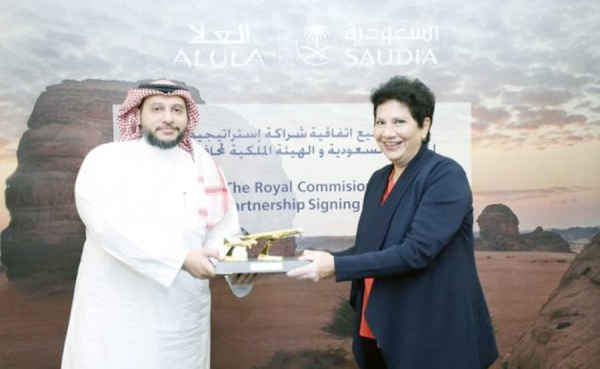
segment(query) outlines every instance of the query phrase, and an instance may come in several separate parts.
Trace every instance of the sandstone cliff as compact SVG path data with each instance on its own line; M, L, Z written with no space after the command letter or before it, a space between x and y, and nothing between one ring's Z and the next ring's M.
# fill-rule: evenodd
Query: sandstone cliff
M480 238L476 240L476 249L484 250L503 251L539 251L570 252L569 244L558 233L545 231L541 227L537 227L535 231L527 234L521 234L519 230L519 222L518 218L510 208L502 204L493 204L485 207L477 220L480 230Z
M559 285L542 308L537 319L514 346L511 354L505 360L502 367L506 369L531 368L570 368L591 369L600 367L600 234L597 234L592 240L574 260L562 279Z
M533 232L522 235L522 240L528 245L531 250L542 251L571 252L570 251L569 243L566 241L557 233L543 230L542 227L537 227Z

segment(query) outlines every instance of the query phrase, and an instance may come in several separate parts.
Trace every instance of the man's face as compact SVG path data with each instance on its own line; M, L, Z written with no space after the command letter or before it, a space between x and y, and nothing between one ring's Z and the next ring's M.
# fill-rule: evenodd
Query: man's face
M140 122L143 136L149 144L164 149L172 148L178 145L183 138L188 124L188 117L185 100L182 97L176 96L153 95L146 98L143 103L141 110L138 111L138 121Z

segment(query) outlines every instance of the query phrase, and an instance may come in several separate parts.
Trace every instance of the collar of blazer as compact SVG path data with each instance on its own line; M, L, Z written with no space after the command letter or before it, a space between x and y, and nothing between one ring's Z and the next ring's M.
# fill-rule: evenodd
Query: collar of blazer
M387 199L383 204L380 204L381 199L387 185L388 176L393 169L393 165L391 164L383 168L376 173L372 182L372 187L366 196L363 206L364 207L357 234L357 253L380 250L383 246L383 242L387 233L393 216L402 198L421 170L436 154L432 151L428 150L427 144L423 144L416 156L411 160L399 178Z

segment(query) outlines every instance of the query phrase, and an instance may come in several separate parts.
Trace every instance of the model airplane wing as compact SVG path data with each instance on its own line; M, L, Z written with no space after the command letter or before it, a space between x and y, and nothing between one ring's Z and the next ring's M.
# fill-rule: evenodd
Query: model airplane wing
M243 240L249 240L270 239L272 240L298 235L305 231L301 228L291 228L289 229L284 229L272 231L267 232L257 233L246 235L239 237Z
M239 246L240 247L251 248L257 244L257 241L253 239L241 240L243 239L235 240L229 240L225 239L224 246L231 247Z

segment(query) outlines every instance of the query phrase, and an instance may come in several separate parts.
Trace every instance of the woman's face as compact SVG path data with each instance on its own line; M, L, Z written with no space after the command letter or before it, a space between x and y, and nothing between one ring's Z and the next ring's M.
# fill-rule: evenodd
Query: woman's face
M395 100L388 100L377 107L373 132L374 137L384 155L396 166L403 169L408 163L417 153L422 145L422 141L427 135L430 125L430 117L425 118L422 129L419 127L417 121L413 119L409 109L405 104Z

